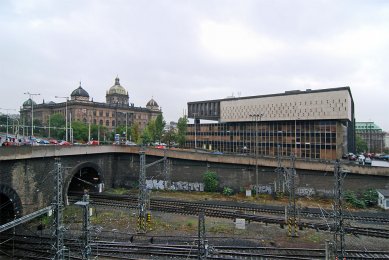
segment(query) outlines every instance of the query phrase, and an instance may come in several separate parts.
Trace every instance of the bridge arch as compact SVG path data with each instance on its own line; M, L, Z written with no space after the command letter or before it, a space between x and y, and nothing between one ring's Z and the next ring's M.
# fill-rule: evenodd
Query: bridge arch
M103 173L102 170L98 164L91 162L83 162L75 166L69 171L64 183L65 191L66 196L70 193L83 193L85 189L91 192L98 192L102 190L104 183Z
M22 216L22 205L21 200L16 191L7 185L1 184L0 185L0 225L8 222L14 219L14 218L18 218Z

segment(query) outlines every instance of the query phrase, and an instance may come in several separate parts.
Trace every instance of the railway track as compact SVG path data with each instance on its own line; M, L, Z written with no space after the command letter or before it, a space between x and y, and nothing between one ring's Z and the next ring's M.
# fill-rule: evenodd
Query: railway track
M247 212L255 214L259 213L263 213L275 215L285 215L285 207L270 205L256 205L247 203L227 202L223 202L219 201L215 202L200 202L165 199L150 199L150 207L156 207L166 205L172 205L185 207L186 206L201 208L210 208ZM384 213L380 214L365 212L356 212L352 214L349 212L344 212L344 219L346 219L358 222L363 222L385 224L389 224L389 215ZM91 194L91 199L97 200L98 199L104 200L103 199L120 201L124 201L128 202L130 206L136 207L138 202L136 195L117 195L95 194ZM304 208L299 211L300 217L311 219L320 218L331 218L330 214L318 208Z
M204 214L211 217L226 218L231 219L242 218L248 221L259 222L273 224L277 224L281 226L285 225L285 218L280 216L279 208L274 211L270 208L268 208L264 211L258 211L257 208L245 207L229 205L220 205L208 203L201 203L172 200L166 200L154 199L150 201L150 209L154 211L158 211L188 215L196 215L200 212L204 212ZM137 197L133 196L100 195L91 195L92 204L109 207L128 208L133 208L137 207ZM351 226L346 226L344 229L346 233L349 233L357 236L360 235L384 238L389 238L389 230L385 229L367 228ZM299 228L310 228L320 230L331 231L332 223L323 223L311 218L307 220L305 219L299 221ZM70 202L74 202L78 199L72 196L68 198ZM265 215L258 215L258 213L263 213L270 214L271 216ZM272 216L276 214L275 212L279 212L279 216Z
M198 258L197 244L193 241L193 243L168 245L164 244L136 244L129 242L115 242L104 240L91 242L92 253L91 257L105 257L111 259L156 259L160 258L171 259L194 259ZM302 259L323 259L325 256L325 251L321 249L293 248L253 247L223 246L214 246L209 249L207 259ZM5 252L8 253L8 257L28 259L51 259L53 255L51 248L52 241L50 241L51 237L44 237L42 242L42 237L22 236L15 236L11 244L10 242L2 244L0 255ZM347 259L389 259L389 251L372 251L346 250ZM69 259L82 259L80 252L81 248L80 243L72 239L66 239L65 245L69 250Z

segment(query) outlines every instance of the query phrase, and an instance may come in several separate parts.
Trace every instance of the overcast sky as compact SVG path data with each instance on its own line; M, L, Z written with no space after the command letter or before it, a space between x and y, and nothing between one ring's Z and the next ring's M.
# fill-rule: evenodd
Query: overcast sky
M95 101L105 102L105 93L114 83L114 79L118 74L122 86L128 90L131 103L143 107L153 97L163 109L165 121L177 121L190 101L224 98L228 96L244 96L281 93L287 90L317 89L350 86L354 100L357 121L373 121L385 130L389 131L389 37L389 1L376 1L266 0L249 1L183 0L136 1L126 0L93 1L71 0L64 1L42 0L1 0L0 5L0 108L18 109L28 97L24 92L41 93L33 99L38 103L45 101L63 102L53 96L68 96L82 81L82 86Z

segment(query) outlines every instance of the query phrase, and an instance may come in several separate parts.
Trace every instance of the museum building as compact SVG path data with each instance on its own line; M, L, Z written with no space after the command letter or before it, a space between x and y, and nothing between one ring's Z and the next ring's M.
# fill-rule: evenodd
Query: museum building
M194 124L188 124L186 143L186 148L206 149L225 153L254 154L260 156L289 156L293 153L298 158L331 160L340 158L344 153L355 152L355 128L354 105L350 87L334 88L315 90L308 89L304 91L297 90L287 91L285 93L213 100L188 102L188 118L194 119ZM200 123L200 120L208 120L217 121L217 123Z
M24 102L20 110L21 123L26 126L31 125L31 118L34 117L34 124L38 119L40 124L49 128L50 122L50 117L54 114L59 113L68 118L68 122L75 121L79 121L88 124L104 126L111 132L115 130L117 126L127 125L129 127L134 124L138 124L140 129L143 130L151 119L155 119L162 111L156 101L152 98L146 105L146 107L137 107L132 103L129 102L129 97L128 93L124 87L120 85L120 80L116 76L115 83L106 93L106 103L91 101L88 93L81 85L70 94L70 98L64 98L64 102L56 103L52 101L45 103L38 104L30 98ZM31 129L27 130L30 134Z

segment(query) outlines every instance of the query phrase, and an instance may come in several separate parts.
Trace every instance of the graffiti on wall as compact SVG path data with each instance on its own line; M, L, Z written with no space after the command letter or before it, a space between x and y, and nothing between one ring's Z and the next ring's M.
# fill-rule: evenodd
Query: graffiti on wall
M202 183L195 183L179 181L180 182L172 182L169 186L166 181L162 180L156 180L152 179L154 180L146 180L146 186L148 189L157 190L166 190L187 191L204 191L204 184Z

